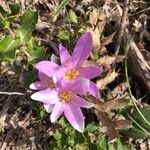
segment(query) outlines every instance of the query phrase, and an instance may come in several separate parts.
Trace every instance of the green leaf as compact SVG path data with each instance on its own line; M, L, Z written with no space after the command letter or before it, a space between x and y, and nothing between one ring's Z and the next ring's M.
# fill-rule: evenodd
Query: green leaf
M78 32L78 33L82 33L83 34L86 30L86 26L84 25L80 25Z
M37 114L36 118L38 121L42 121L45 117L47 113L46 112L45 108L41 105L35 104L34 106L37 110Z
M23 74L22 79L20 82L24 85L22 86L25 87L29 88L29 85L34 82L37 77L37 70L35 70L34 66L30 64L29 63L28 70L24 70L24 72L22 72L22 76Z
M9 4L9 5L11 12L11 13L7 15L9 16L13 16L17 15L20 11L20 5L17 3L13 4Z
M74 11L72 10L70 10L69 13L69 17L71 21L77 24L78 24L78 20L76 15Z
M19 38L13 39L12 37L8 36L7 36L2 40L0 42L0 58L3 59L14 59L15 57L16 50L20 45L20 39Z
M124 147L119 139L118 138L117 146L117 150L125 150L125 145Z
M74 139L75 137L75 142L76 144L81 143L79 144L85 143L85 139L82 134L76 131L74 132L76 133Z
M110 143L108 143L108 150L115 150L114 145Z
M99 126L95 123L89 123L86 128L87 131L89 132L93 132L97 130L98 130Z
M129 128L131 129L127 129L123 131L123 135L124 134L129 137L131 137L135 139L143 139L147 137L147 134L140 130L136 128Z
M145 129L145 130L150 131L150 127L142 117L136 109L135 108L131 115L132 118L141 126ZM150 106L147 107L141 108L140 110L143 115L150 124Z
M0 30L4 29L4 24L0 18Z
M104 135L102 138L101 136L101 139L96 141L97 147L99 149L104 149L105 150L106 148L107 143L106 138Z
M89 143L88 146L89 150L97 150L97 147L95 143Z
M10 13L5 10L1 5L0 8L0 12L3 17L3 18L7 18L8 17L17 15L20 11L20 7L19 3L12 3L14 4L9 4L10 12Z
M2 16L2 17L6 18L4 17L8 17L6 16L10 13L6 11L5 10L1 5L0 7L0 12Z
M10 13L6 11L0 6L0 11L3 17L1 18L3 26L3 28L5 28L9 29L10 27L10 25L12 21L15 17L15 15L17 15L20 11L20 5L17 3L13 4L9 4L10 12Z
M133 145L132 143L130 148L132 149L130 150L136 150L134 146Z
M133 122L133 124L132 124L134 128L131 128L123 131L124 134L130 137L137 139L143 139L147 137L149 135L150 127L148 124L139 113L137 110L138 109L131 110L133 109L129 108L125 110L122 113L125 117L131 119ZM142 108L140 110L141 113L148 122L150 122L149 111L150 113L150 106Z
M40 110L39 115L41 119L42 120L43 120L44 116L45 118L46 112L44 108Z
M53 134L54 137L57 141L61 139L62 138L61 134L57 131Z
M11 24L10 20L9 19L5 19L3 20L4 28L9 29Z
M64 118L63 116L59 121L59 122L62 126L62 128L66 128L68 125L68 124Z
M18 34L20 37L22 43L29 41L32 33L34 31L36 24L38 20L38 13L37 11L33 11L29 9L20 17L21 22L21 26L18 32Z
M28 57L29 62L32 64L34 64L40 61L41 60L48 58L47 57L45 53L45 52L44 48L39 45L36 39L37 38L31 37L30 41L27 43L28 47L27 48L27 52L29 53L30 57Z
M70 33L67 31L59 31L59 34L57 36L60 38L58 39L69 41L70 37Z
M57 140L58 146L59 147L61 147L62 143L61 141L62 135L62 134L57 131L53 134L53 135L56 140Z
M127 143L123 143L125 142L121 141L121 139L118 139L117 142L117 150L135 150L133 146L134 145L130 145Z

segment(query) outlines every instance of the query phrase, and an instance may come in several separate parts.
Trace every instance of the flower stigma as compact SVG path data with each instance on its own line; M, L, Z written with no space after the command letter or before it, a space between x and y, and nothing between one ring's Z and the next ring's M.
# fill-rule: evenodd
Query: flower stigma
M78 71L75 69L70 69L72 70L68 70L65 74L65 79L76 79L79 75L79 71Z
M69 61L66 65L67 68L71 67L72 65Z
M55 84L53 80L54 79L49 79L47 83L48 84L48 88L49 86L52 90L53 89L55 88Z
M71 91L64 91L60 93L59 96L62 102L69 102L71 100L72 96L72 95Z

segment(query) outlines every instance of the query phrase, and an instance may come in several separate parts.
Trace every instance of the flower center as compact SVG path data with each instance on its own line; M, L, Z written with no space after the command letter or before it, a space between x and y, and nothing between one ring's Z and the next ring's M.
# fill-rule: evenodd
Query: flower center
M48 85L48 87L53 88L51 89L55 88L55 82L54 84L53 79L49 79L47 83Z
M79 75L79 71L78 71L75 69L70 69L72 70L68 70L65 74L65 79L76 79Z
M61 101L65 102L69 102L71 100L72 96L72 95L71 91L64 91L60 93L59 96L61 100Z

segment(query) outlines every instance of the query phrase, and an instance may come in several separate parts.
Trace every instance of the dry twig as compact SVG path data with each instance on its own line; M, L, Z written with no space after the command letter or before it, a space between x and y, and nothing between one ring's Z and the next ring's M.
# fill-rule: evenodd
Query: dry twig
M24 93L16 92L0 92L0 95L24 95Z

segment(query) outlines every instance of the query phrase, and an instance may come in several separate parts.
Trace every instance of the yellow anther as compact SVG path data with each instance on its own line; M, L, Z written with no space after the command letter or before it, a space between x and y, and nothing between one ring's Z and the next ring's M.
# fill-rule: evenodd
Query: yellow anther
M65 102L69 102L71 100L72 96L71 91L64 91L60 93L59 96L61 100L61 101Z
M78 71L75 69L70 69L72 70L68 70L65 75L65 79L76 79L79 75L79 71Z
M54 84L53 79L50 78L47 83L48 85L48 87L53 88L51 89L55 88L55 82Z

